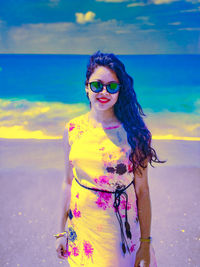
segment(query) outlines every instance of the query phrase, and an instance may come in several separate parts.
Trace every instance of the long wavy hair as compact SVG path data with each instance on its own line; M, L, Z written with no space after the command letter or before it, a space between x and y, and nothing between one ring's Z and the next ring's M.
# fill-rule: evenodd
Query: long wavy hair
M144 169L148 166L143 164L150 162L150 164L153 168L152 162L160 163L164 163L167 161L160 161L157 156L156 152L151 146L152 141L152 137L151 133L148 129L143 120L142 116L146 116L143 111L141 105L138 103L135 91L133 87L134 85L134 81L132 77L127 74L124 64L112 53L103 53L98 51L91 55L88 63L87 68L85 85L87 86L89 82L89 78L94 71L97 66L104 66L109 68L115 72L121 85L121 90L120 88L118 99L114 106L114 112L116 117L122 124L127 134L127 139L132 149L128 159L133 163L132 167L131 172L135 173L135 171L139 170L139 173L142 174L140 168L137 168L140 166ZM87 95L88 99L89 99L88 93ZM91 102L90 107L91 109Z

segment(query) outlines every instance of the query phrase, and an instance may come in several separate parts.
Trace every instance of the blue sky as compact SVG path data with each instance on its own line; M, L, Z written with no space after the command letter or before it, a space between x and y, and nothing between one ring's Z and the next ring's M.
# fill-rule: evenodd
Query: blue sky
M0 53L34 53L57 54L90 54L99 49L104 52L113 52L117 54L200 54L200 0L187 0L183 1L167 0L76 0L0 0Z

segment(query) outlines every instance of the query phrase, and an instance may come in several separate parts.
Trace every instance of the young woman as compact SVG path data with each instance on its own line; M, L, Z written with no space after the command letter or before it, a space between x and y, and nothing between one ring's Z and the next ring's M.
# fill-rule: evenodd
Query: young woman
M157 266L151 235L151 205L148 181L148 163L156 162L161 163L165 162L158 159L155 151L151 146L151 134L141 117L145 115L137 100L133 85L133 80L126 72L124 64L113 54L104 54L99 51L91 56L87 67L85 87L86 93L90 103L90 111L72 119L66 123L64 134L66 176L63 183L63 203L60 227L61 233L56 235L56 250L59 258L67 259L70 266L117 267L136 267L140 266L151 267Z

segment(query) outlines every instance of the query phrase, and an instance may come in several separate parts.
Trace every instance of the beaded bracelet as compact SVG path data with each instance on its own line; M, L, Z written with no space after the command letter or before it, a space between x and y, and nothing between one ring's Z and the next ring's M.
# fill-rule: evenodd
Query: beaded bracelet
M143 242L147 242L151 243L152 241L152 237L147 237L149 238L140 238L140 241Z
M67 232L65 231L61 233L59 233L54 235L55 238L56 236L56 240L57 239L64 236L65 238L67 236Z

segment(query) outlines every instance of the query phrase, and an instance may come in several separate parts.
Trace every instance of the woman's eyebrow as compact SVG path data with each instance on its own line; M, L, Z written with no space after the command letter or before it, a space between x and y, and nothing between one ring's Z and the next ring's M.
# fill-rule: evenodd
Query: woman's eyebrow
M117 84L117 81L113 80L114 81L110 81L107 83L116 82ZM102 82L102 80L98 79L95 80L98 81Z

